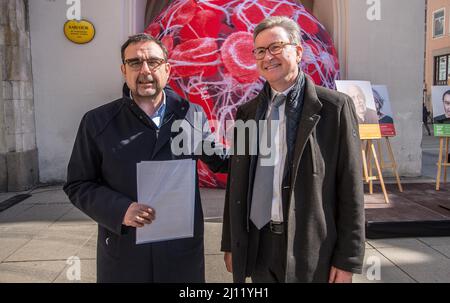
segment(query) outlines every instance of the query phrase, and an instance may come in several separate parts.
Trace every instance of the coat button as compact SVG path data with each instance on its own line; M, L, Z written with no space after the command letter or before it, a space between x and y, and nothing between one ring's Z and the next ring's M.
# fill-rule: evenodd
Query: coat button
M240 204L242 202L240 201L236 201L237 204Z
M109 245L109 237L107 237L105 241L106 245Z

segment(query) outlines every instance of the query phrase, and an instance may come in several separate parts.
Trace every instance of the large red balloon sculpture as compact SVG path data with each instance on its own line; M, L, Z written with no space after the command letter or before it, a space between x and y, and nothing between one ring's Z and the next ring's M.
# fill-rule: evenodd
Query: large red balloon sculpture
M218 125L225 127L225 121L233 119L238 106L250 100L262 88L264 80L258 77L255 60L252 55L253 43L252 33L256 25L268 16L288 16L300 25L302 32L302 43L304 50L301 69L312 78L316 84L331 88L335 87L334 81L339 78L339 65L337 55L330 36L316 18L300 4L292 0L251 0L247 1L223 0L175 0L147 27L146 32L162 40L169 51L169 61L172 67L172 73L169 84L176 92L192 102L202 105L209 119L217 120ZM226 176L222 174L214 174L201 162L198 169L201 186L214 187L224 187L226 183Z

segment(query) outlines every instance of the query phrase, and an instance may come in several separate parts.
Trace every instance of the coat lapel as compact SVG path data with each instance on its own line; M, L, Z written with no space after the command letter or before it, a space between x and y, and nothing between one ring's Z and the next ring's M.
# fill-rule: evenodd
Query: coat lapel
M257 135L256 133L257 138L256 142L258 149L257 147L258 154L259 152L259 122L263 119L265 114L267 110L268 105L267 101L263 100L265 99L261 97L259 99L257 109L256 107L255 119L257 126ZM257 155L253 155L251 156L250 169L249 180L253 180L257 159ZM252 142L249 143L252 144Z
M256 121L257 127L257 146L259 147L259 122L263 119L268 107L268 101L270 97L270 87L267 82L259 95L257 97L258 99L255 113L254 115L250 114L248 117L248 120L253 119ZM257 157L256 155L252 156L252 161L256 161ZM259 148L257 149L259 153Z
M266 100L269 98L263 93L258 96L258 102L254 116L257 126L257 141L256 139L257 150L259 154L259 121L263 119L268 107L268 103ZM247 199L248 203L247 204L247 213L250 213L250 210L253 191L254 177L256 169L257 162L258 156L256 155L250 155L250 165L248 177L248 181L249 187L248 185ZM249 222L247 219L247 231L249 228ZM249 116L249 120L253 118L251 114ZM255 141L250 140L249 144L251 144Z
M293 167L290 188L294 186L301 157L308 139L314 128L320 120L320 116L319 113L322 107L322 103L318 99L314 86L314 84L307 76L306 81L305 92L303 108L297 132L294 150L293 159Z

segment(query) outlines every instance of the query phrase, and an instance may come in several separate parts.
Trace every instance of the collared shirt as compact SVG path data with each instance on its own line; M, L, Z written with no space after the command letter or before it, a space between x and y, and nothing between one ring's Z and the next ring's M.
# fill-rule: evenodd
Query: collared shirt
M166 96L163 90L162 92L163 94L162 101L159 107L150 118L155 124L158 128L160 128L162 124L166 108Z
M152 116L148 116L154 123L159 129L161 127L165 112L166 108L166 96L164 90L162 92L162 101L158 109L154 112ZM132 93L130 91L130 98L133 99Z
M286 119L285 110L286 102L283 102L279 107L279 120L278 127L276 131L274 140L275 148L275 155L274 178L273 187L272 206L271 217L272 221L279 222L283 222L282 199L282 183L283 179L285 162L287 154L286 135ZM285 97L292 90L295 84L286 90L282 92L278 92L272 88L271 91L272 93L271 102L267 111L266 114L270 112L274 98L279 94L283 94Z

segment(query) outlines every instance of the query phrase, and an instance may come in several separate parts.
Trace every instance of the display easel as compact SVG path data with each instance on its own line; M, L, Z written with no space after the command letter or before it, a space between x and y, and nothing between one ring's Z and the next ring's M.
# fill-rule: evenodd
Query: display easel
M369 193L373 195L373 181L379 180L384 196L386 203L389 203L389 200L385 186L380 165L378 159L375 147L373 143L373 139L363 139L361 147L362 147L363 173L365 182L369 184ZM378 173L378 176L372 176L372 156Z
M380 160L380 165L382 172L385 168L389 168L392 169L394 174L396 178L398 188L400 192L404 192L402 186L398 172L397 166L393 152L390 142L389 137L387 136L382 136L385 140L390 160L390 162L385 162L384 159L381 141L383 139L377 140L377 142L378 152Z
M447 181L447 168L450 164L448 161L449 147L450 137L440 137L440 138L439 159L437 164L438 168L436 182L436 190L439 191L440 187L440 182L442 167L444 167L444 183L448 182ZM446 142L445 145L445 159L443 163L442 159L444 152L444 141Z

